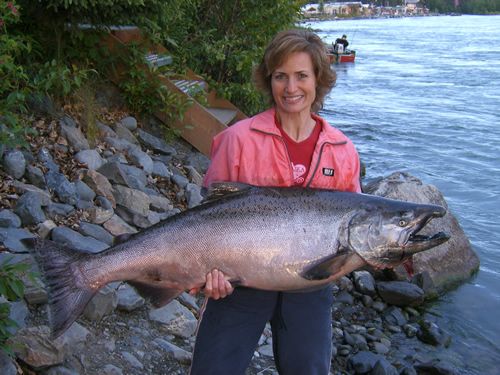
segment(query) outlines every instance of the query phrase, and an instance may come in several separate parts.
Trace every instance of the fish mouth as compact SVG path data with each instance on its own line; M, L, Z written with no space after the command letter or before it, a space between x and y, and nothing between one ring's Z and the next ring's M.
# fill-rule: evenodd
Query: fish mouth
M410 234L406 242L403 246L406 255L414 254L426 250L444 243L449 240L450 236L444 232L439 232L433 235L424 235L418 233L434 218L443 217L446 213L446 209L440 206L430 206L433 208L430 212L426 212L423 218L418 220L414 228Z

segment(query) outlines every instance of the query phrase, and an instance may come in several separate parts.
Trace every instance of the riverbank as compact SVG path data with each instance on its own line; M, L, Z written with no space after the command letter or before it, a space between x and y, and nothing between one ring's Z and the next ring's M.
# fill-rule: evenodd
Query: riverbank
M5 154L0 192L3 251L0 257L14 256L14 262L26 262L34 267L33 260L19 239L33 236L46 237L84 251L95 251L107 248L121 235L139 231L201 202L201 179L209 160L180 139L167 144L155 135L155 119L139 121L125 111L108 110L103 102L106 121L98 123L99 133L93 144L81 131L77 113L60 113L56 116L48 116L44 107L33 112L32 124L40 133L31 139L31 152L12 150ZM185 295L161 309L154 309L125 284L116 284L106 288L94 298L80 319L60 338L52 340L49 335L46 311L47 296L42 284L34 284L27 279L26 299L11 304L12 318L20 325L13 339L16 361L4 359L1 374L15 374L18 368L27 373L123 374L184 374L188 371L202 296L197 299ZM453 357L447 348L452 338L436 324L434 316L426 313L424 299L436 293L424 279L416 279L413 283L388 279L386 274L378 274L376 279L369 272L359 271L339 280L334 289L335 301L332 313L334 332L332 373L364 373L371 370L381 373L412 373L430 371L452 374L459 373L460 364L447 359ZM272 338L267 327L260 340L247 374L272 374L276 372L272 358ZM415 181L406 175L393 176L396 185L415 186ZM389 182L390 178L377 182L371 189Z

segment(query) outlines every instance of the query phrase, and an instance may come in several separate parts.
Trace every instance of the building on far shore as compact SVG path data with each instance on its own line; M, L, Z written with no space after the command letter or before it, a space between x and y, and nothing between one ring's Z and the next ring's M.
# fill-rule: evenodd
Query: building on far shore
M364 17L399 17L419 15L424 15L428 14L428 9L421 5L419 0L403 0L404 4L396 6L376 6L372 4L364 4L358 1L337 2L319 3L311 3L307 4L302 7L302 12L305 18L330 19L341 18Z

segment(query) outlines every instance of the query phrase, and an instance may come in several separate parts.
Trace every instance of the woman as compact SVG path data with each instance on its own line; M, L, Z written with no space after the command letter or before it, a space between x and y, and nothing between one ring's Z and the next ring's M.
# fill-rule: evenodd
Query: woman
M254 77L257 85L270 99L272 108L251 118L240 121L215 137L212 144L211 163L204 180L205 187L214 182L231 181L261 186L298 186L360 192L358 155L351 141L344 135L314 113L322 107L324 97L335 84L335 73L331 70L323 41L313 33L302 30L289 30L277 34L267 48ZM331 358L331 306L333 298L330 286L313 292L295 293L261 291L248 288L233 288L220 271L214 270L207 275L205 293L209 299L201 319L194 351L191 375L204 374L244 374L266 323L271 322L275 363L280 374L325 375L329 373Z

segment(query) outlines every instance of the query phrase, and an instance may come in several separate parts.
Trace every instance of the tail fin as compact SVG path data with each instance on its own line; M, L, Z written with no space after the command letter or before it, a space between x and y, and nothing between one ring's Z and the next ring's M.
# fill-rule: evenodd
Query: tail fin
M47 289L49 300L49 317L52 333L52 337L55 338L62 334L78 317L83 311L85 307L98 290L87 286L78 284L79 275L75 274L75 268L71 265L82 261L91 255L66 248L52 241L32 238L23 241L27 246L33 250L33 254L37 262Z

